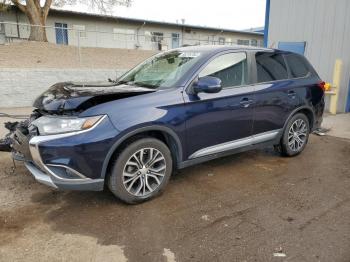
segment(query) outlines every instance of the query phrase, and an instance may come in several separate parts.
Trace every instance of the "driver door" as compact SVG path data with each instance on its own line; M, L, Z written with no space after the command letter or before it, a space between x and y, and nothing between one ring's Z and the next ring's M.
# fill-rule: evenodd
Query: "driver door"
M238 146L244 146L244 138L248 138L252 135L252 131L254 111L251 105L254 101L254 87L247 85L248 81L248 71L247 56L245 52L231 52L218 55L211 59L199 72L198 77L211 76L221 79L222 83L222 90L217 93L206 93L190 94L190 92L184 92L185 107L187 116L186 127L187 142L186 153L188 159L193 159L199 157L220 153ZM243 139L243 144L237 140Z

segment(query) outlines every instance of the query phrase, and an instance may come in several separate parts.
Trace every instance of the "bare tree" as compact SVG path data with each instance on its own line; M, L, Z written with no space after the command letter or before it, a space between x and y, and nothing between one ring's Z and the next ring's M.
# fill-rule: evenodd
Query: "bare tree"
M20 9L27 17L31 26L31 30L29 40L34 41L42 41L47 42L46 32L45 27L48 14L51 6L59 6L81 4L86 5L93 9L98 10L102 12L106 12L110 10L114 7L120 5L126 6L130 6L132 0L86 0L88 1L80 0L17 0L0 0L0 8L2 9L12 3Z

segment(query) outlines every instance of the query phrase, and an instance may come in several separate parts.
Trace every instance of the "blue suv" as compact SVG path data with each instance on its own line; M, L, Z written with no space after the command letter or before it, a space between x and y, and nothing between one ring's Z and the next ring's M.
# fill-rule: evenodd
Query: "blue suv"
M104 83L82 83L68 82L55 84L34 101L35 110L27 121L6 125L11 131L2 143L2 150L12 150L14 159L23 161L36 180L53 188L73 190L103 190L105 185L119 198L128 203L138 203L156 196L165 188L173 171L223 156L252 149L273 146L286 156L294 156L302 152L308 141L309 134L321 124L324 107L324 84L305 57L290 52L252 47L199 46L180 48L157 54L134 68L117 80Z

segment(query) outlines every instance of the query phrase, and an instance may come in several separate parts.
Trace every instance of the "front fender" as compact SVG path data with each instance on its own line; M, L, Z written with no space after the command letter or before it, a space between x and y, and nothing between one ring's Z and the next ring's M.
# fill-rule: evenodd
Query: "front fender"
M169 127L162 125L147 125L145 126L137 127L132 130L127 130L121 133L117 140L115 142L111 147L107 154L103 164L101 174L101 178L105 178L109 164L114 153L122 143L126 141L129 138L138 134L140 134L149 131L160 131L165 134L169 136L175 141L177 149L177 160L178 162L182 162L183 156L183 147L181 142L181 138L176 134L176 132Z

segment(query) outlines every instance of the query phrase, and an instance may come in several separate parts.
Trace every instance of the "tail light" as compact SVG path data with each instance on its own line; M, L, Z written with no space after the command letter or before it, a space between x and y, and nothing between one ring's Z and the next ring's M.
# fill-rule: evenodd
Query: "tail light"
M318 84L320 88L324 91L326 91L326 83L323 81Z

